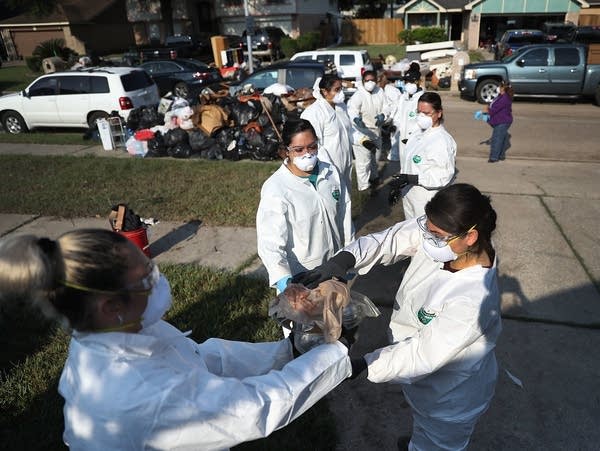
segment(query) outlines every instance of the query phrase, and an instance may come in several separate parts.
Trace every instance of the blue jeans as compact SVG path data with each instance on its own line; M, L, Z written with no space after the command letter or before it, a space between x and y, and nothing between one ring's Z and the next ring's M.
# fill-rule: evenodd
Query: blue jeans
M491 138L491 146L489 159L494 161L499 160L505 159L505 154L510 145L508 130L511 124L499 124L494 126Z

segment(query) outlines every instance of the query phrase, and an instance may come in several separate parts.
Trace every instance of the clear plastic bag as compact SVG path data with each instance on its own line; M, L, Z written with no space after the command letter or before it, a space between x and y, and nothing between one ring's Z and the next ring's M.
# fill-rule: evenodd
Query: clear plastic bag
M293 325L292 329L294 333L294 345L302 354L320 344L334 341L340 337L339 331L333 331L333 337L331 331L322 329L324 325L323 314L323 305L313 302L316 297L310 295L318 289L310 290L302 285L296 284L290 284L286 290L271 301L269 307L269 315L283 326L289 328L290 321ZM349 297L341 313L341 325L346 329L355 329L365 317L376 317L380 315L379 310L368 297L361 293L349 289Z

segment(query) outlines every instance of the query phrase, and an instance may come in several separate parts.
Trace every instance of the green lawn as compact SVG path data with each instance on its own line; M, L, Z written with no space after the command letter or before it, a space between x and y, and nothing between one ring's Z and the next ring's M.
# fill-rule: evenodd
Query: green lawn
M15 66L3 66L0 70L0 93L4 93L20 91L30 84L34 79L41 75L40 73L34 73L25 65L19 65Z

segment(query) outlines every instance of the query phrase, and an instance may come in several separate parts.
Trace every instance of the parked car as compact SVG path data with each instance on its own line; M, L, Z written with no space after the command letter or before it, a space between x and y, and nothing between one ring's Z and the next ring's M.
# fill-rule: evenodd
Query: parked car
M222 78L218 70L194 59L176 59L174 60L159 60L142 63L139 67L145 70L157 84L161 96L171 91L175 96L186 98L193 96L199 93L202 88L222 81Z
M57 72L40 76L21 92L0 97L0 119L6 132L17 134L42 126L57 127L93 127L98 119L107 117L111 112L116 111L126 120L132 108L157 105L160 99L157 85L144 70L125 67L97 67L65 72Z
M575 28L570 34L568 40L574 43L591 44L600 44L600 26L580 26Z
M281 50L281 38L287 36L281 28L268 26L267 27L255 28L254 32L251 36L252 53L254 57L266 59L273 61L283 58L284 56ZM244 50L247 51L247 35L245 30L242 35L241 45Z
M576 27L573 23L569 22L545 22L542 27L542 31L546 34L546 41L551 42L565 42L569 40L569 36Z
M327 49L320 50L300 52L293 55L290 60L301 62L313 61L325 63L331 61L334 65L337 71L338 76L344 79L351 80L355 80L361 77L364 71L374 69L367 50L342 50Z
M255 90L261 92L267 87L275 83L279 83L290 86L294 89L305 88L312 88L316 79L323 76L325 72L325 67L322 63L302 62L290 62L275 63L257 70L250 75L238 82L230 85L230 94L234 95L241 90L244 85L251 84Z
M492 62L488 61L466 65L462 70L459 88L462 96L476 99L482 103L490 103L497 95L501 80L509 80L516 96L557 97L577 98L582 97L592 97L600 106L600 44L585 45L566 43L547 43L522 47L519 51L501 61Z
M205 56L211 53L212 49L209 35L207 34L201 36L183 35L177 35L167 36L163 45L150 48L142 48L139 53L139 60L146 61L156 59L170 59L185 58Z
M498 60L511 55L519 48L525 45L543 43L545 42L545 34L541 30L531 29L512 29L506 31L502 36L496 47L496 52L495 59Z

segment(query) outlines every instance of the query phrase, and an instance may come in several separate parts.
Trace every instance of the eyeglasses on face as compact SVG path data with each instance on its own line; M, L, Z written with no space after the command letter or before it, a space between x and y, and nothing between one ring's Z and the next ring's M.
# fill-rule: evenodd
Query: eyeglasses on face
M293 146L287 147L287 150L293 152L298 153L302 153L306 151L313 153L317 151L318 149L318 142L314 142L306 146Z
M423 234L423 238L431 244L436 247L443 247L449 244L453 241L466 235L476 227L476 224L463 233L455 235L449 235L444 237L437 235L430 231L427 225L427 215L423 215L417 218L417 222Z

